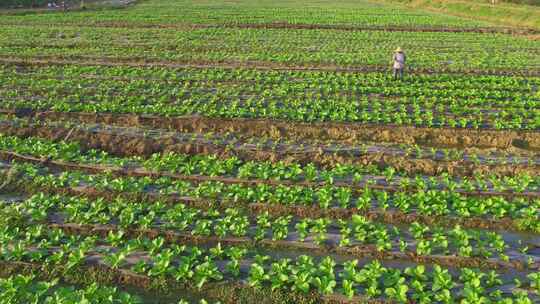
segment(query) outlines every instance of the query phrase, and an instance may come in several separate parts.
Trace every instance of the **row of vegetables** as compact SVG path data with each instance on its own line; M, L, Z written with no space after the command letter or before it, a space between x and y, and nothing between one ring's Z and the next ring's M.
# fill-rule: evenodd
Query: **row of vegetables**
M371 109L364 107L359 102L355 103L339 101L296 101L285 106L281 102L273 101L253 100L224 102L216 98L202 100L192 99L185 100L180 104L172 104L168 101L151 103L138 101L136 96L127 101L109 100L104 102L90 103L85 102L77 103L72 100L66 101L61 99L49 100L42 99L35 100L7 99L4 105L10 108L31 108L39 110L51 109L56 111L97 113L102 112L142 114L152 114L165 116L204 115L209 117L232 118L257 118L303 122L354 122L368 124L426 127L441 128L492 129L501 130L508 129L537 130L540 125L540 117L537 110L528 111L524 118L515 114L508 117L501 117L497 112L491 115L483 113L479 110L475 110L476 114L462 116L441 114L428 110L414 110L409 112L405 106L394 105L387 105Z
M538 189L537 168L539 160L532 151L516 153L500 153L495 150L484 151L475 149L465 152L459 149L429 148L425 146L400 144L383 144L369 145L362 141L358 144L334 141L275 139L273 134L257 137L239 132L207 133L176 132L165 129L151 129L90 123L66 117L39 119L17 118L13 115L0 115L0 142L4 151L12 151L35 157L50 157L55 160L81 163L119 168L127 165L138 170L161 170L169 173L189 175L194 174L210 176L283 180L314 183L346 183L356 187L373 184L382 187L417 188L421 189L442 188L460 192L517 192L518 196L529 196ZM74 134L72 140L67 142L60 139ZM125 157L141 149L136 152L139 157ZM333 159L339 159L340 163L332 166ZM111 139L121 145L110 145ZM433 167L424 167L426 162ZM196 146L198 153L191 148ZM24 136L19 138L13 134Z
M78 113L120 113L163 116L199 115L218 118L257 118L303 122L353 122L377 125L459 128L475 130L494 129L531 135L540 127L539 41L502 33L500 28L483 29L483 22L367 3L279 2L269 0L201 3L187 0L149 0L122 11L82 12L3 15L0 21L0 113L0 126L10 134L34 134L42 137L0 136L0 303L210 303L202 298L232 302L270 303L278 292L293 303L352 302L389 303L531 304L540 302L540 178L537 174L481 173L424 175L385 164L351 165L292 158L278 162L248 160L258 152L291 155L317 151L326 157L365 157L381 154L407 160L411 164L455 162L464 167L516 167L516 172L534 172L539 159L526 140L513 140L513 152L435 148L424 146L284 138L279 135L257 138L239 132L191 133L114 125L82 123L84 119L14 118L31 114L32 110L61 112L64 118ZM392 52L398 45L406 50L408 70L403 81L393 81L388 73ZM151 146L167 136L182 154ZM153 152L124 153L123 142L133 152L137 143ZM120 147L113 149L105 139L114 137ZM91 144L67 139L72 136L92 140ZM192 152L202 146L205 155ZM263 299L248 296L259 292Z
M106 226L123 234L125 230L149 231L153 229L172 232L188 238L192 235L196 237L217 237L224 240L230 238L247 245L257 242L275 245L280 240L282 246L298 247L298 243L314 244L320 250L325 251L325 248L340 248L354 253L354 248L360 248L375 256L379 253L388 253L387 258L394 253L399 257L407 259L405 253L413 253L419 256L441 256L478 257L487 267L514 267L540 270L540 261L536 255L537 248L533 239L526 243L516 240L516 236L483 230L465 229L458 225L448 228L438 226L433 227L417 222L412 222L407 228L373 221L363 216L355 214L348 218L337 220L322 217L316 218L295 218L290 215L274 216L265 211L254 217L239 208L231 207L221 211L213 208L204 211L181 203L172 205L159 202L149 203L118 198L112 201L101 199L94 200L78 197L38 194L15 204L4 204L2 213L5 221L24 221L29 224L66 224ZM489 264L488 261L500 260L501 264Z
M100 286L95 283L84 288L77 288L67 284L63 284L57 279L50 281L40 280L36 274L23 275L19 274L10 276L6 278L0 278L0 301L3 303L45 303L49 304L60 303L123 304L129 304L142 303L139 298L128 293L119 291L117 288L104 286Z
M465 196L451 192L438 190L420 191L415 192L405 191L391 192L366 188L358 194L353 194L350 188L329 185L313 189L312 187L259 184L255 186L248 186L240 184L227 184L213 181L196 183L164 177L156 178L146 177L115 177L109 174L89 174L77 171L66 171L56 173L38 165L24 164L14 164L4 175L19 173L17 180L9 181L19 188L61 191L68 189L88 189L88 191L101 191L136 195L142 197L147 196L158 197L162 199L187 200L203 203L210 200L216 207L234 204L244 206L262 204L267 207L276 206L299 208L309 207L313 210L369 212L373 210L384 212L397 211L403 214L414 214L426 217L447 217L451 219L457 216L464 223L473 222L482 218L492 219L511 220L511 224L506 224L507 228L528 231L539 232L539 200L530 200L522 198L508 199L497 196L487 198L483 197Z
M521 273L510 278L498 272L465 268L460 271L437 266L392 267L376 260L367 261L323 259L306 256L279 258L257 253L260 247L214 247L207 249L173 245L169 246L163 237L130 239L123 229L160 229L185 232L196 237L246 237L254 241L280 241L312 243L324 249L333 239L337 248L371 245L378 251L413 252L418 255L451 254L462 257L482 257L487 260L518 261L535 269L536 249L527 243L516 242L504 234L455 226L448 230L415 222L405 228L376 222L359 215L337 221L329 218L298 218L263 214L254 220L237 207L204 211L181 204L143 203L120 199L113 201L54 196L36 195L21 203L4 202L2 219L9 223L0 239L4 242L2 257L8 264L21 261L46 265L70 271L97 259L113 270L126 269L151 278L167 277L202 290L208 282L245 281L248 286L299 293L314 291L321 294L365 297L406 303L411 298L425 303L436 302L443 303L489 301L504 303L534 303L537 299L535 287L540 276L534 272ZM284 164L245 162L240 160L175 154L155 155L150 158L118 158L99 150L83 151L77 143L53 142L35 138L2 137L2 149L37 156L49 155L54 159L77 162L124 165L136 163L143 164L150 170L244 177L251 178L250 167L268 171L266 177L296 181L304 179L326 181L329 186L318 190L311 200L315 201L327 191L336 202L342 196L355 196L352 192L331 186L334 179L353 176L356 168L331 170L336 176L312 165L307 174L304 166L291 167ZM43 174L43 168L25 165L19 167L30 176L18 181L29 185L35 182L36 188L90 186L122 192L137 191L141 192L154 191L173 182L161 179L156 183L149 178L119 178L70 172ZM66 235L65 231L46 227L51 217L66 223L87 224L115 224L118 229L110 231L105 241L92 237ZM200 195L212 198L216 186L232 199L241 201L249 197L233 197L235 187L209 183L190 186L184 183L181 188L196 187L194 191L175 192L181 195ZM530 225L538 222L538 203L517 200L502 204L513 210L520 204L531 212ZM369 200L394 200L396 195L404 199L411 194L399 194L365 190L371 192ZM501 197L494 200L477 199L478 203L505 202ZM266 189L268 196L285 190L271 187ZM29 240L31 235L50 235L49 241L40 238ZM387 169L382 171L391 180L397 173ZM463 198L463 206L470 206L474 199ZM30 232L20 228L24 222L31 225ZM187 161L195 171L183 171ZM497 209L493 204L485 210ZM413 196L411 203L422 196ZM447 194L452 201L457 196ZM433 208L426 208L425 212L433 212ZM79 183L67 182L75 178Z
M101 284L93 283L83 288L62 282L57 278L50 280L46 280L40 279L39 274L34 273L30 273L25 275L21 274L8 276L4 278L0 278L0 300L3 303L34 303L55 304L66 303L109 304L136 304L145 303L142 297L134 293L126 292L121 290L117 287L102 286ZM219 304L219 301L215 302L202 299L196 301L181 299L176 303L181 304Z
M355 102L357 106L372 110L384 108L383 103L391 103L390 106L401 109L406 113L433 111L433 114L450 116L455 115L482 115L480 109L489 109L507 119L520 114L528 120L535 116L525 111L536 107L538 98L530 97L532 92L518 93L513 94L509 92L501 94L492 101L488 98L457 97L466 99L469 106L461 104L460 100L450 96L444 98L436 95L448 95L444 91L426 92L422 89L410 88L405 89L422 96L406 98L369 98L369 94L382 94L388 97L406 95L406 92L395 92L390 88L379 87L366 88L356 87L353 92L345 91L325 92L326 88L306 88L304 92L287 92L288 88L270 87L255 87L248 82L242 85L248 86L251 91L245 90L239 85L235 86L211 83L203 84L195 87L189 83L179 83L182 87L178 89L176 83L156 84L150 84L151 80L143 80L127 83L115 80L106 82L101 79L74 80L68 81L64 79L31 79L12 78L5 81L5 87L2 91L2 96L16 101L41 100L41 107L47 107L54 108L53 100L64 103L63 107L71 103L117 103L121 101L135 105L167 102L172 105L178 105L190 100L211 102L219 99L223 103L227 104L235 101L245 103L258 99L267 104L274 102L285 105L295 103L295 99L309 99L312 103L323 102ZM485 117L490 120L490 115Z
M381 184L403 189L427 190L447 189L451 191L457 190L466 192L485 191L514 192L518 194L525 192L537 192L540 185L539 177L525 174L512 176L476 175L471 178L466 177L454 178L445 173L438 176L409 176L391 167L380 169L375 166L347 165L338 164L325 168L310 163L304 164L290 162L250 161L241 159L237 157L219 157L215 155L205 155L197 154L191 155L172 152L164 153L155 153L149 156L119 157L111 154L104 150L94 149L85 149L77 141L54 141L37 137L19 137L0 134L0 150L39 158L46 157L50 160L64 161L79 164L99 165L111 168L121 168L142 169L152 172L162 172L189 176L194 175L242 179L246 180L253 179L290 182L306 182L331 185L335 184L342 185L346 184L358 188L364 185L377 185Z
M323 249L330 245L339 248L370 245L380 252L412 252L417 255L451 255L521 263L536 270L537 247L513 239L509 234L470 229L454 226L449 229L428 226L421 222L412 222L405 228L385 224L357 215L342 219L278 216L262 213L256 220L239 208L208 209L204 211L181 204L172 205L124 200L90 200L77 197L36 195L23 202L3 202L2 220L6 223L1 239L3 243L2 259L8 263L27 262L63 270L68 272L98 260L112 270L126 270L155 279L164 277L201 290L211 282L246 282L247 286L292 292L314 292L328 295L359 296L405 303L411 298L420 302L469 303L488 301L503 303L535 303L538 299L536 288L540 276L534 272L518 272L509 277L503 272L464 268L460 270L433 265L391 266L376 259L359 261L332 257L320 258L304 255L278 259L267 253L260 253L261 247L223 247L219 245L209 248L168 244L164 237L132 239L123 229L160 229L185 233L194 237L217 237L225 240L229 237L245 237L256 242L277 241L311 243ZM312 165L306 172L305 166L290 167L284 164L245 162L240 160L175 154L155 155L150 158L118 158L99 150L84 151L77 143L53 142L36 138L22 138L2 136L2 149L37 156L49 155L54 159L83 163L114 164L121 166L136 163L143 164L150 170L253 178L252 168L267 168L267 179L301 180L324 181L328 185L313 189L310 201L324 208L331 207L319 204L327 197L337 206L348 197L363 200L349 188L332 186L335 180L354 177L355 172L364 172L361 167L330 171L336 176ZM259 193L262 202L274 201L279 204L295 201L293 193L304 195L306 188L290 186L246 187L213 182L194 184L159 178L140 178L91 175L70 171L60 173L48 172L40 166L17 165L29 177L17 176L18 182L40 190L57 187L93 187L120 192L129 192L185 195L222 200L222 195L232 201L258 202L251 193ZM366 188L362 192L370 203L411 204L429 198L434 204L422 211L433 216L436 204L461 204L464 209L476 205L486 212L505 210L500 216L510 215L523 222L525 230L533 230L538 221L538 202L518 199L511 201L498 197L487 199L468 198L438 190L414 193L406 192L389 193ZM47 226L52 217L53 221L78 224L115 225L106 238L70 234L64 229L52 229ZM377 172L390 181L398 174L388 169ZM195 171L183 171L187 161ZM473 216L482 217L487 213L477 212ZM528 187L537 183L530 179ZM30 234L49 237L34 238Z
M360 31L342 31L319 29L309 30L283 29L193 28L133 28L126 32L124 28L69 26L41 27L28 31L28 25L6 25L0 29L0 55L9 58L28 59L32 58L84 60L104 59L119 62L144 60L148 62L183 63L247 64L255 62L261 65L302 66L311 65L322 66L389 66L393 49L400 44L409 54L409 66L413 68L432 68L443 70L479 69L501 71L507 70L514 71L526 70L537 71L538 59L538 41L502 34L410 32Z
M144 69L136 69L129 74L138 73L152 77L173 77L169 82L156 82L152 79L127 80L121 79L80 78L81 73L88 73L89 68L82 68L69 76L69 80L61 73L50 76L24 74L13 74L13 69L5 68L2 78L5 84L0 93L5 108L29 108L73 112L103 112L149 114L172 116L200 114L211 117L279 119L304 122L329 121L443 127L513 129L537 129L540 122L540 112L536 107L539 99L536 78L503 80L501 85L497 79L470 77L473 87L460 89L453 88L453 82L444 83L436 82L445 76L428 77L411 81L416 84L396 85L386 76L379 74L356 76L346 75L327 80L324 73L286 73L276 75L280 82L256 84L268 72L225 71L221 70L189 71L180 71L180 75L168 71L149 73ZM323 82L305 85L307 78ZM490 87L490 81L501 88L497 90ZM96 68L92 74L103 72L103 68ZM206 76L205 83L196 79ZM289 79L297 79L296 83L291 83ZM185 76L194 78L184 80ZM430 89L429 84L437 86Z
M201 290L209 283L243 279L252 288L269 287L274 290L304 293L315 291L322 295L341 294L350 297L360 295L373 299L384 299L406 304L410 298L426 304L435 301L443 303L475 303L479 301L505 303L532 303L538 298L540 274L532 273L508 277L494 271L486 272L472 268L446 269L437 265L427 267L420 264L403 268L388 266L376 260L361 262L353 259L337 260L329 256L320 259L305 255L281 258L240 247L231 246L224 248L220 245L207 248L166 243L163 238L148 239L143 237L127 238L121 233L111 233L105 238L67 234L62 229L48 229L40 224L26 227L8 225L2 228L0 238L2 245L1 260L10 263L23 262L36 263L61 270L65 273L77 270L93 261L104 264L112 270L123 269L152 278L169 278L186 285Z
M82 95L91 94L132 95L136 92L142 93L150 99L159 97L172 99L189 96L190 92L198 93L213 92L225 100L231 97L256 96L267 98L334 98L338 97L355 98L370 94L380 94L388 97L397 96L416 98L412 100L428 107L433 106L429 97L440 99L452 105L468 108L475 106L514 108L536 108L535 88L539 83L538 77L454 75L422 74L415 77L406 82L391 82L387 74L374 72L366 73L343 72L335 73L317 71L287 70L280 71L244 69L204 68L115 67L109 66L72 66L68 67L50 66L29 66L25 67L4 65L0 67L0 73L5 88L25 88L39 92L46 89L52 93L78 91ZM411 100L404 98L386 101L409 104Z
M37 25L48 24L81 25L89 25L96 26L103 25L133 28L154 26L161 27L195 24L212 24L217 25L240 24L254 24L282 22L286 19L288 24L337 25L351 25L361 27L380 27L384 28L401 27L408 27L412 30L426 28L436 28L443 29L449 26L460 28L483 28L488 25L484 22L447 16L439 14L421 13L392 5L386 5L367 3L358 4L354 3L344 3L342 8L319 2L301 5L290 2L286 3L281 3L277 7L274 3L266 1L259 6L254 6L250 1L241 1L231 5L227 3L220 2L202 5L186 1L175 1L167 0L158 2L152 1L147 1L124 11L120 14L113 10L104 10L99 13L99 18L94 12L73 12L69 15L59 14L50 14L38 17L30 15L16 16L4 16L6 23L13 23ZM168 18L155 18L147 12L151 12L159 16L168 16ZM10 0L21 2L22 0Z

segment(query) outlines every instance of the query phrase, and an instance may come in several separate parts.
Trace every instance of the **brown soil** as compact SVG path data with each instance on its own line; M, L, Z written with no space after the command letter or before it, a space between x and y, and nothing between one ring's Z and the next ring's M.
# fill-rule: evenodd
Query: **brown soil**
M117 126L158 128L191 133L208 133L235 132L246 136L257 137L264 136L277 139L308 140L316 138L326 138L347 143L368 140L441 146L464 145L489 148L515 150L517 146L535 151L540 148L540 136L537 132L513 131L481 131L457 129L438 129L403 127L390 127L353 124L346 125L322 124L313 126L280 121L215 119L199 117L189 117L167 118L151 116L139 116L129 115L43 112L37 113L35 118L52 120L75 119L84 123L113 124ZM115 155L126 156L138 155L145 156L159 152L173 152L189 154L217 155L223 158L235 156L245 160L264 161L306 164L312 162L322 167L331 167L337 163L355 165L375 165L382 169L389 166L411 175L421 174L428 175L437 175L444 172L457 176L473 176L477 174L496 174L502 176L512 176L523 173L536 176L540 171L540 166L524 164L478 164L462 161L445 161L388 155L383 152L366 154L357 156L344 151L336 153L330 153L320 150L299 153L273 150L253 150L230 148L223 144L218 145L180 142L176 137L129 137L120 134L102 133L97 130L92 132L81 129L70 129L33 124L26 128L12 127L6 124L0 127L0 131L5 134L21 136L35 136L56 140L63 139L71 132L70 140L80 141L85 148L101 149ZM21 109L11 112L18 116ZM21 115L32 115L27 112Z
M205 133L212 132L217 133L234 132L256 137L264 136L273 138L304 139L326 139L346 142L363 141L372 141L448 147L462 147L495 148L504 149L512 147L540 151L540 132L521 130L505 130L445 128L437 128L349 123L335 123L331 122L319 123L303 123L263 119L245 119L239 118L233 119L204 117L200 116L165 117L150 115L134 115L130 114L39 112L31 114L37 118L57 120L74 118L86 123L102 123L114 125L140 127L146 127L175 130L181 132Z
M267 137L277 139L287 139L303 141L318 138L324 138L346 143L370 140L385 142L440 146L466 146L473 148L517 149L517 146L533 151L540 150L540 136L538 132L449 129L379 126L355 124L303 124L269 120L217 119L198 117L186 117L168 118L152 116L121 115L111 114L45 112L32 114L30 110L19 109L15 111L3 110L21 117L25 116L56 121L73 119L85 123L111 124L122 127L155 128L191 133L212 133L217 134L229 131L252 137ZM445 172L457 176L472 176L476 174L493 174L509 176L525 173L532 175L540 174L540 166L523 164L479 164L461 161L444 161L428 159L417 159L404 156L395 156L382 153L371 153L358 156L350 154L346 151L335 153L329 153L321 150L298 153L294 152L267 150L254 150L230 148L223 144L219 145L181 142L175 137L129 137L125 135L83 130L32 124L25 128L11 126L4 124L0 129L1 133L23 137L34 136L55 140L63 139L70 133L69 139L78 141L86 148L100 149L119 156L145 156L160 152L173 152L189 154L217 155L223 158L235 156L245 160L294 162L304 164L312 162L322 167L331 167L336 163L356 165L375 165L380 168L393 167L399 171L414 175L418 174L435 175Z

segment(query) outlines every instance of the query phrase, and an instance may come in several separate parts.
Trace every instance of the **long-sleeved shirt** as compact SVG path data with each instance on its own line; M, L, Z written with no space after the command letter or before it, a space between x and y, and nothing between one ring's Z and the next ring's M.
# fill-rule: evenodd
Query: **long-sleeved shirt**
M395 53L393 57L394 62L393 67L395 69L403 69L405 66L406 57L404 53L398 53L400 52L396 53Z

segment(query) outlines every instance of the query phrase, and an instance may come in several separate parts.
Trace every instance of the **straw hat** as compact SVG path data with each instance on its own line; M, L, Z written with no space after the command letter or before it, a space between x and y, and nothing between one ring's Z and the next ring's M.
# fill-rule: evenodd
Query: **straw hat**
M397 52L403 52L402 48L400 47L399 47L394 51Z

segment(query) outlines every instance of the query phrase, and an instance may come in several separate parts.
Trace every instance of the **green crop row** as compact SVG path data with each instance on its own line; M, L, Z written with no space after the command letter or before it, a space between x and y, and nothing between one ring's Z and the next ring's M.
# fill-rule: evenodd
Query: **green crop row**
M396 210L405 214L412 213L428 216L448 216L457 215L463 218L482 218L486 217L494 219L509 218L515 220L516 229L535 231L539 231L539 200L528 201L521 198L511 199L495 196L488 198L467 197L453 192L437 190L410 192L391 192L366 188L359 193L353 193L350 188L327 185L316 188L303 186L292 186L259 184L255 186L248 186L240 184L228 184L212 181L196 183L163 177L158 178L144 177L115 177L108 174L99 174L91 175L76 171L64 171L60 173L53 173L38 165L18 164L5 177L14 172L21 174L13 183L23 187L58 190L70 188L90 187L101 191L112 191L118 193L129 193L143 196L149 194L214 201L222 203L251 204L257 203L270 205L316 207L324 210L356 208L361 212L377 208L384 211Z
M298 163L247 161L235 157L221 158L214 155L190 155L172 152L164 153L155 153L146 158L142 157L118 157L110 154L103 150L91 149L85 149L77 142L53 141L36 137L22 138L15 136L6 136L0 133L0 150L8 151L40 158L46 157L52 160L67 161L73 163L102 165L108 167L122 168L128 166L134 169L143 169L153 173L158 172L185 175L199 175L213 177L232 177L240 179L255 179L279 181L323 183L331 185L336 183L359 187L363 185L382 184L395 186L396 188L421 190L425 191L442 188L452 191L459 190L467 192L496 190L502 192L512 191L517 193L538 191L540 183L540 178L525 174L501 177L477 174L472 178L451 179L447 174L429 177L420 175L409 177L392 167L381 169L374 166L346 165L339 164L325 169L311 163L303 165Z
M47 282L38 279L36 275L14 275L6 278L0 278L0 302L5 303L24 303L47 304L70 303L107 304L130 304L143 303L140 299L127 293L118 291L117 288L99 286L95 283L83 288L77 288L60 283L59 279Z
M530 69L535 71L540 61L538 54L538 41L501 34L453 33L342 31L323 30L267 29L229 29L225 28L187 29L131 29L127 32L122 28L60 27L42 27L29 30L29 26L1 26L0 31L0 56L27 59L43 57L81 61L105 60L111 62L140 62L185 63L241 64L253 64L263 66L281 65L288 66L336 66L344 67L381 66L391 68L392 51L399 45L408 51L408 67L458 71L464 69L505 70L515 71Z
M335 221L327 218L311 218L297 219L290 216L272 216L267 213L259 214L256 218L245 215L241 209L231 207L222 212L212 209L204 211L181 204L169 205L157 202L150 204L121 199L110 201L101 199L95 200L74 197L48 196L39 194L15 205L6 204L1 212L5 221L23 220L28 224L47 224L53 216L57 222L82 225L104 225L125 229L158 229L178 233L185 233L201 237L217 236L222 239L229 237L247 237L246 244L250 241L258 242L266 240L279 241L299 242L313 243L321 248L329 245L345 249L359 247L368 248L373 245L374 252L413 252L419 256L440 255L446 256L477 257L485 259L509 261L537 270L540 266L535 264L535 255L527 253L530 245L514 241L507 237L497 233L480 230L465 229L458 225L448 229L440 227L431 227L414 221L408 228L384 224L370 220L363 216L354 215L348 219Z
M105 238L66 235L63 230L54 229L48 230L38 224L27 228L3 227L0 233L1 252L0 260L11 262L21 261L41 263L62 269L67 272L72 271L85 264L88 258L101 260L112 269L129 269L133 272L153 278L167 278L191 285L200 290L208 283L244 279L250 287L271 286L272 290L278 290L305 293L313 291L323 295L340 294L352 297L359 294L372 299L386 299L406 304L409 298L420 300L424 303L440 302L445 303L476 303L475 301L495 301L499 303L531 303L537 299L539 273L528 274L526 279L522 276L513 276L513 282L494 271L486 273L475 269L463 268L456 273L435 265L432 269L419 264L403 269L385 266L375 259L362 265L356 260L337 261L329 256L319 259L304 255L291 258L276 258L237 247L223 248L219 245L208 249L175 244L166 246L164 238L159 237L152 240L144 238L130 239L125 237L123 233L111 233ZM510 284L511 289L500 289L504 284Z
M154 84L150 81L138 80L126 85L125 81L79 80L68 81L64 80L15 78L10 77L5 81L6 87L0 90L4 108L31 108L42 110L151 114L171 116L202 114L209 117L278 119L304 122L329 121L440 127L515 129L538 129L540 122L540 110L535 108L538 101L534 94L534 82L522 82L523 88L532 90L514 105L492 107L484 104L490 102L478 97L466 102L461 101L463 97L443 97L445 90L436 90L436 94L423 89L407 88L410 93L414 91L416 96L393 99L393 95L398 93L387 92L379 87L376 91L363 91L362 78L358 81L358 86L347 85L346 91L339 91L335 84L313 87L291 83L266 88L266 86L245 91L237 85L230 87L217 87L212 84L208 87L193 87L188 81L180 88L172 84ZM518 96L501 96L494 99L503 101L513 98L520 99ZM251 76L246 75L243 81L248 85ZM388 95L384 97L367 97L372 94ZM466 91L475 92L479 89L466 89ZM319 77L316 73L310 77ZM375 79L381 75L373 75Z
M165 0L153 1L145 1L131 8L118 12L113 10L109 11L100 11L99 16L92 12L73 12L68 15L62 14L49 14L45 17L28 14L23 16L5 16L5 20L11 23L18 22L35 25L55 23L68 25L75 24L95 25L104 24L116 24L120 26L131 27L154 25L177 25L197 23L201 24L238 24L283 22L305 24L344 24L362 26L395 26L419 28L443 27L448 25L461 28L486 26L486 23L425 12L421 13L404 8L365 1L341 1L339 7L318 1L306 1L299 3L292 1L282 1L278 2L266 0L255 3L246 0L229 3L223 1L202 3L183 0ZM166 14L167 18L158 18Z
M96 102L108 98L137 95L140 100L180 102L193 96L206 99L219 98L225 103L236 98L245 99L259 98L268 101L278 99L283 103L288 103L295 99L301 98L332 101L338 99L354 102L356 100L373 102L375 107L380 98L386 103L402 104L408 106L412 104L441 112L462 110L456 114L466 114L477 107L498 109L525 108L538 108L538 97L534 88L540 84L539 78L486 76L418 75L406 82L394 82L386 75L379 73L333 73L294 71L265 71L234 69L182 69L164 68L152 70L143 68L125 68L124 72L108 67L71 67L70 71L60 70L56 68L26 68L24 73L18 73L16 67L0 66L3 88L2 92L5 97L13 97L29 98L36 97L57 99L68 96L78 102Z

